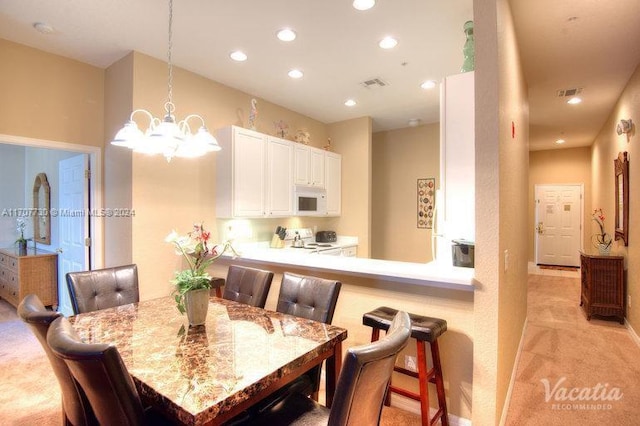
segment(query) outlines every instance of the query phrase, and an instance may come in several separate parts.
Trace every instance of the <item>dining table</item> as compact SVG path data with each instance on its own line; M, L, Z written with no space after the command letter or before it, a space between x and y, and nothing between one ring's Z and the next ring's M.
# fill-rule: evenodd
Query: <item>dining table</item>
M186 316L180 313L173 298L169 296L77 315L70 318L74 328L86 343L110 343L116 346L135 384L144 406L151 406L173 422L186 425L218 425L228 422L314 366L326 361L326 406L331 406L342 359L342 342L347 336L347 329L264 309L216 297L210 296L206 324L190 327Z

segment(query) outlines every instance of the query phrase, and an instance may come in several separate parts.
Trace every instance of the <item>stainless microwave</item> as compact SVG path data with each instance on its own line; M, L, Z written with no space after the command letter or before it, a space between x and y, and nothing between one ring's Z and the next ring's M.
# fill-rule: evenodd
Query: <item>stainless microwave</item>
M294 190L294 201L295 215L302 216L323 216L327 214L326 194L326 190L323 188L307 187L297 186Z

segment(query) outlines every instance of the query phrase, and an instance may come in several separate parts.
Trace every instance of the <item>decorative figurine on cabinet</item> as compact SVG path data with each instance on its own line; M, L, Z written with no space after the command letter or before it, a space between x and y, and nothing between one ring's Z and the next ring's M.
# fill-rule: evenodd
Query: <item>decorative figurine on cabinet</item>
M251 100L251 105L249 117L249 121L248 125L250 130L256 130L255 124L257 116L258 116L257 104L257 100L253 97Z

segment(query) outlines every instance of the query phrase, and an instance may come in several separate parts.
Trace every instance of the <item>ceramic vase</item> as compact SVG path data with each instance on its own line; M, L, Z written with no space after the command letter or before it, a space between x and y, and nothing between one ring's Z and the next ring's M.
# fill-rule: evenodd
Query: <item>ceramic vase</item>
M460 72L467 72L475 70L475 50L474 29L474 25L473 21L467 21L463 27L466 39L465 43L463 47L463 51L464 61Z
M184 298L185 307L188 319L189 325L194 326L205 324L209 305L210 289L199 289L197 290L191 290L185 293Z

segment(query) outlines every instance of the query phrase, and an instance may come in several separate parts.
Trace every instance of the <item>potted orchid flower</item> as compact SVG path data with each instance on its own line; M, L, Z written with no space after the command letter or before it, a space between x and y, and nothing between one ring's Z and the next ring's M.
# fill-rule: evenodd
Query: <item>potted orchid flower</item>
M26 223L22 217L19 217L16 221L17 227L17 231L19 235L18 239L14 242L18 245L19 255L23 256L27 254L27 241L24 237L24 232L26 227Z
M232 251L234 255L238 255L229 241L219 245L209 246L210 232L205 230L203 224L193 224L193 230L185 235L180 235L174 230L165 238L165 242L173 244L176 254L182 256L186 261L189 268L175 272L175 277L171 282L177 286L174 292L178 310L182 313L187 313L190 325L199 325L205 322L208 305L209 293L211 286L211 277L207 271L208 267L228 250Z
M595 247L598 248L600 254L603 255L609 254L611 247L612 243L612 239L610 235L605 231L605 224L604 226L605 216L603 210L601 208L593 210L595 211L592 214L592 219L598 224L600 231L599 233L594 235L593 238Z

